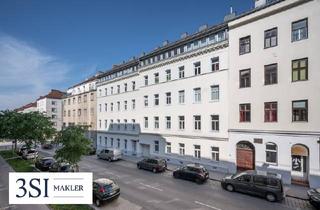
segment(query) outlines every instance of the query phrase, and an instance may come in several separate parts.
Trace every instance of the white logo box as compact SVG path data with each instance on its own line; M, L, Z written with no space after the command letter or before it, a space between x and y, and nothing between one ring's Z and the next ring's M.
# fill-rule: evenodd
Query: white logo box
M29 173L9 172L9 204L92 204L92 173L76 172L78 173L38 173L40 172L33 173Z

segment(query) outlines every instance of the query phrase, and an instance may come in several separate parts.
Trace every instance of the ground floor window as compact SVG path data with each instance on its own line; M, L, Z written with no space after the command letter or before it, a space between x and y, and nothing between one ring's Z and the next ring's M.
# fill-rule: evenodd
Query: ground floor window
M107 137L105 137L105 146L107 146Z
M167 142L166 149L167 153L171 153L171 142Z
M211 150L212 154L212 160L217 161L219 161L219 147L211 147L212 152Z
M273 143L267 143L266 146L266 162L269 163L277 163L277 145Z
M127 149L127 139L125 139L124 142L124 147L126 151Z
M181 143L179 143L179 154L181 155L185 155L185 144Z
M200 160L201 156L201 149L200 145L194 145L194 157L199 158Z
M111 138L111 147L113 147L113 138Z
M159 152L159 141L154 141L154 150L155 152Z
M117 139L117 148L120 148L120 139Z

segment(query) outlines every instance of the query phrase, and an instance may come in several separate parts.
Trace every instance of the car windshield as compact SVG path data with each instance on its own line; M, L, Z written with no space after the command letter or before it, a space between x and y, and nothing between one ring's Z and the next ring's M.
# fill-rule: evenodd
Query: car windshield
M240 173L232 175L232 179L235 179L241 176L246 174L247 173L244 172Z
M111 184L104 185L104 189L107 191L112 191L112 190L115 185L115 183L109 183Z

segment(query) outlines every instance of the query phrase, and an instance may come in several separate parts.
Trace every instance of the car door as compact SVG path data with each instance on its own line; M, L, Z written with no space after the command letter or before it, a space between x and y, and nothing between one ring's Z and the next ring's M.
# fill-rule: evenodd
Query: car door
M234 183L236 190L242 192L246 193L250 193L250 195L253 187L252 178L253 177L249 174L245 174L241 176L237 178L236 178Z
M261 196L265 196L265 194L267 190L267 182L268 180L266 176L256 175L254 176L253 177L254 190L253 188L252 192L256 195Z
M93 197L94 199L97 194L98 194L99 186L97 183L93 182Z
M189 180L193 180L194 175L193 168L189 167L186 167L184 171L184 175L185 179Z

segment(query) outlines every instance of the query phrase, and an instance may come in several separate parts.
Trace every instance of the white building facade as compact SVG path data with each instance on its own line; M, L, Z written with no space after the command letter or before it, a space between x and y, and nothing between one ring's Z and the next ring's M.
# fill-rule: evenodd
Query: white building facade
M261 169L281 173L285 183L298 183L318 187L320 183L320 158L319 154L320 128L320 94L320 73L318 69L320 62L318 53L320 49L319 41L320 33L319 23L320 19L320 0L306 1L292 0L290 1L279 1L262 9L258 8L254 11L229 22L229 57L230 61L229 100L229 140L231 151L230 162L234 164L233 172L240 169Z

